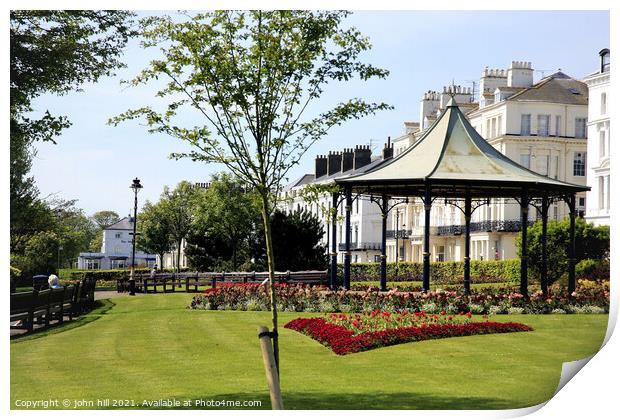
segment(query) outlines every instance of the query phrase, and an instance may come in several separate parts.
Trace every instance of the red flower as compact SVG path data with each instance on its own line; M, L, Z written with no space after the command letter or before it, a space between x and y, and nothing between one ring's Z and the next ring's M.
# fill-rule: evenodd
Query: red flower
M341 355L368 350L379 347L404 343L414 341L481 334L518 332L523 331L532 331L533 329L527 325L516 323L502 323L492 322L457 324L436 324L419 327L410 327L370 332L354 335L354 332L342 326L330 324L323 318L298 318L287 323L284 327L301 332L329 347L337 354Z

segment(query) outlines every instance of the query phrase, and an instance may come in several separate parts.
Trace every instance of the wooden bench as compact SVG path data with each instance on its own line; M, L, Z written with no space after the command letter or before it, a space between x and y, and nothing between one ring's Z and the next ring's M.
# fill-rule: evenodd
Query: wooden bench
M60 288L55 288L49 289L50 294L49 299L49 305L48 316L49 318L47 324L49 324L49 321L55 319L59 321L59 323L63 323L63 306L65 295L65 288L64 287Z
M11 328L21 328L25 327L31 333L33 329L34 317L34 313L33 313L35 297L37 292L33 291L24 292L12 293L10 296L10 322L13 323L21 320L22 325L11 326Z
M33 315L32 320L32 324L36 323L41 324L45 324L45 326L49 326L49 300L51 293L51 289L48 289L37 292L34 298L34 303L32 311Z
M287 282L299 283L310 284L318 284L316 285L326 284L328 279L328 269L323 271L309 271L293 272L289 272L288 278Z

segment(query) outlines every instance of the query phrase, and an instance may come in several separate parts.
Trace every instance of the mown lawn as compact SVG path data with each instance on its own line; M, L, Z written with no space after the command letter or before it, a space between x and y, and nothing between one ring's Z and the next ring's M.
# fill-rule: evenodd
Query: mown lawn
M187 293L114 298L108 308L92 314L81 325L11 341L11 404L14 409L16 400L67 399L71 400L132 399L137 403L164 398L215 400L261 400L264 408L270 408L268 393L256 331L259 324L269 325L270 317L268 312L196 311L185 309L191 298ZM551 397L558 383L562 362L583 358L597 351L604 337L607 321L607 315L495 315L492 320L522 322L534 327L534 332L462 337L405 344L339 357L312 339L291 330L281 329L281 380L285 407L290 409L495 409L523 407L540 403ZM313 314L282 313L282 324L294 318Z

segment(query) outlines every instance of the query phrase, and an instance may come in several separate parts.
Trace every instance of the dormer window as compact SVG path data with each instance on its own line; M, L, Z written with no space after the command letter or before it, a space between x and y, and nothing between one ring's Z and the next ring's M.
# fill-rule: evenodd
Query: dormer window
M610 71L610 50L606 48L600 51L599 54L601 58L601 67L600 69L601 73Z

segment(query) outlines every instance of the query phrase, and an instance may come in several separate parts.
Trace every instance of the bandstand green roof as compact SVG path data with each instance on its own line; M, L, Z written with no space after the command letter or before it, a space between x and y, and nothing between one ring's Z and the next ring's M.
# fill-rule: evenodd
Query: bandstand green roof
M589 190L589 187L560 181L538 174L514 162L490 145L471 125L452 97L444 111L429 129L413 144L398 156L388 160L364 173L336 179L337 184L350 187L354 193L373 194L386 194L390 196L415 196L422 195L427 185L431 186L433 196L458 197L512 197L519 196L525 188L529 197L555 196Z

